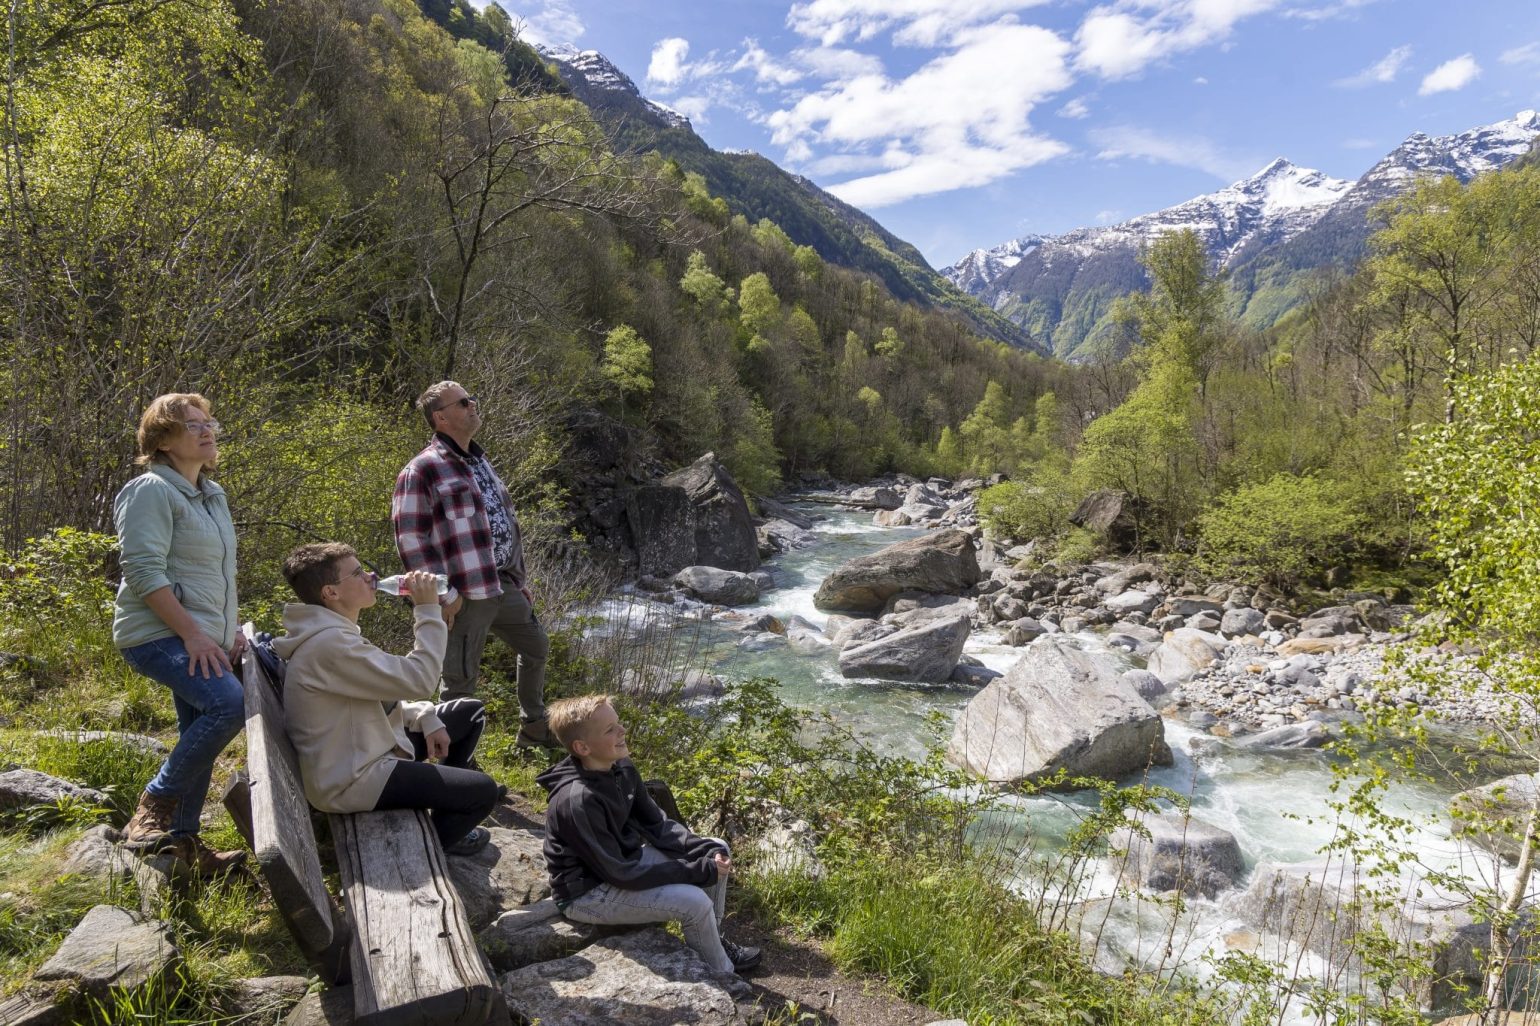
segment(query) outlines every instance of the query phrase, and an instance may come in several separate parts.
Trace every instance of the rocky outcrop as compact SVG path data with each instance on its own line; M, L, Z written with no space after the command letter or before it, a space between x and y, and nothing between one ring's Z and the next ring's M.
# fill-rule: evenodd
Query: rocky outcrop
M566 958L602 938L621 931L616 928L580 923L564 918L553 899L548 899L505 912L479 934L477 939L493 968L500 972L508 972L539 963Z
M1169 764L1171 759L1159 714L1121 678L1116 668L1085 653L1061 637L1053 636L1034 642L1004 677L994 681L970 701L957 721L947 753L952 762L997 783L1040 780L1064 769L1070 775L1116 780L1152 764Z
M687 566L700 565L747 572L759 567L758 539L746 501L729 474L710 452L694 463L663 478L662 482L637 488L627 496L626 510L642 573L670 573Z
M1147 668L1168 685L1179 684L1189 680L1201 670L1211 666L1223 653L1226 647L1224 639L1212 634L1192 628L1181 628L1166 635L1164 642L1149 656Z
M763 1014L755 1007L752 988L738 976L709 968L692 950L660 928L653 927L599 941L568 958L532 965L504 975L501 986L510 1011L521 1021L580 1024L584 1026L675 1026L681 1022L701 1026L742 1026L763 1021Z
M483 929L506 910L545 898L551 893L542 849L543 837L531 831L491 827L491 843L478 853L468 856L447 856L446 863L451 877L464 902L468 920L473 930Z
M870 613L882 610L889 598L904 590L955 595L975 585L979 579L979 570L970 534L958 529L948 529L901 542L868 555L851 560L837 569L822 582L813 600L819 609Z
M1130 551L1138 543L1138 525L1135 500L1125 492L1110 490L1092 492L1082 500L1070 517L1071 523L1101 535L1111 547L1120 551Z
M970 622L965 616L923 620L876 638L846 645L839 651L838 662L841 673L846 677L871 677L884 680L938 683L950 679L970 632Z
M86 787L30 769L13 769L0 774L0 813L27 808L31 806L51 804L62 799L72 800L100 807L107 807L110 803L106 795L100 791Z
M105 998L109 991L132 992L170 978L180 964L180 955L172 941L167 924L154 920L145 920L123 909L108 905L98 905L91 908L50 959L33 975L40 982L65 982L98 999Z

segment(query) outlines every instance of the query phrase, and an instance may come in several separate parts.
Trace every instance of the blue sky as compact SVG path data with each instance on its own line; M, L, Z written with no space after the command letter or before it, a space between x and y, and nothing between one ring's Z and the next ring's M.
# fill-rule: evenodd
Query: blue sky
M1525 0L721 0L501 0L532 41L599 50L635 80L645 95L688 113L698 134L717 149L754 149L861 208L917 246L938 269L972 250L1031 233L1050 234L1161 209L1250 175L1278 155L1342 178L1355 178L1413 131L1446 135L1540 107L1540 2Z

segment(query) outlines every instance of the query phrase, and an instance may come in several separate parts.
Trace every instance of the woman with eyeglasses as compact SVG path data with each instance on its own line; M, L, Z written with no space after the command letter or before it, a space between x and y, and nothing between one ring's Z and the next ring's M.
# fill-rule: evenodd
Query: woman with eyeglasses
M143 794L123 836L125 845L139 851L171 850L201 874L217 874L242 864L245 852L214 852L199 837L201 815L216 759L244 725L243 689L232 669L245 643L237 627L236 537L224 490L208 476L218 460L218 426L203 395L172 393L155 398L143 414L138 428L136 464L145 470L122 488L114 504L123 575L114 610L113 639L132 669L172 690L180 737Z

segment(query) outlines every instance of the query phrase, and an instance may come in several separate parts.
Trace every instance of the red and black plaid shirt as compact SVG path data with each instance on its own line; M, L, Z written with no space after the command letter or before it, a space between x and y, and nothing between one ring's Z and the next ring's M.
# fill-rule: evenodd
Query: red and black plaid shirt
M468 599L484 599L502 594L492 532L484 500L466 458L485 458L482 449L473 442L469 455L440 433L399 473L392 500L392 516L398 548L403 564L409 570L426 570L447 574L450 584ZM500 501L514 530L515 557L506 569L520 588L526 584L519 527L509 493L494 472Z

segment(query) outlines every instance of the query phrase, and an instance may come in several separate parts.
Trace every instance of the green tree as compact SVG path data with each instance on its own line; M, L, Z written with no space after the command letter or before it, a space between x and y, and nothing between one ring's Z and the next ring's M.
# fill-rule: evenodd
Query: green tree
M772 287L768 277L764 272L756 272L743 279L739 288L740 320L745 329L753 335L767 339L778 331L782 323L780 300Z
M1206 388L1208 377L1214 366L1223 340L1222 325L1223 280L1209 273L1208 256L1199 237L1190 228L1162 235L1140 255L1152 282L1150 292L1130 297L1129 304L1151 361L1172 360L1187 368L1199 385L1200 395Z
M699 308L709 317L719 316L727 307L734 295L722 279L713 272L705 255L700 250L693 250L689 256L685 273L679 281L680 289L693 299Z
M616 387L623 410L627 394L649 394L653 388L651 346L629 325L621 324L612 329L606 336L601 371L606 380Z
M985 474L1014 468L1009 422L1009 401L1004 389L998 382L992 380L987 383L984 394L969 416L959 426L958 431L970 470Z

